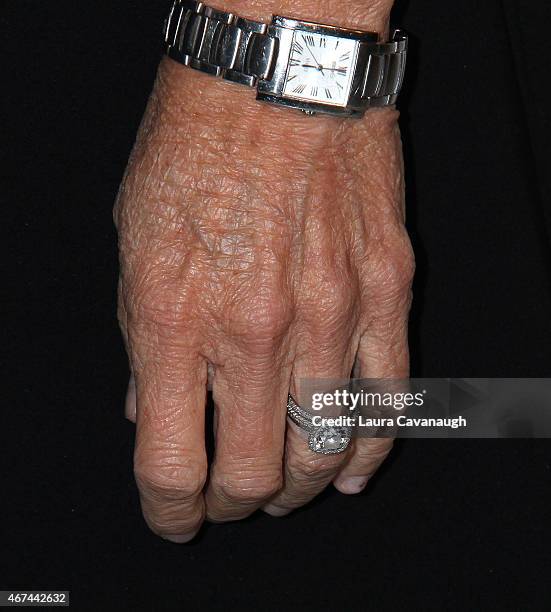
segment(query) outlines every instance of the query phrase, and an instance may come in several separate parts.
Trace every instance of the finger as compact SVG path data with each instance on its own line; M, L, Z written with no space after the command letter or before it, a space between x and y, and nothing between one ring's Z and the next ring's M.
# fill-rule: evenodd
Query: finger
M286 335L288 325L285 321L282 326L272 324L260 326L246 342L246 347L241 343L234 356L225 360L224 366L216 368L213 383L213 397L216 407L217 418L215 459L211 467L209 485L206 492L207 518L216 522L238 520L251 514L278 491L282 482L282 460L285 432L286 402L289 385L290 366L288 362L289 342Z
M204 431L204 418L206 387L206 363L179 338L179 331L154 329L131 338L134 365L141 364L135 370L137 410L134 468L145 520L153 531L166 539L176 542L186 542L193 538L204 519L204 504L202 492L207 472Z
M411 299L410 287L413 274L413 262L410 249L406 248L400 261L398 277L385 287L380 299L375 299L372 303L373 313L372 321L360 341L357 360L357 367L360 378L369 379L400 379L407 378L409 374L408 316ZM344 494L355 494L363 490L369 480L387 457L393 445L392 438L366 438L358 437L353 440L352 451L349 458L334 481L335 487Z
M132 422L136 423L136 399L135 380L132 372L132 368L130 352L128 341L128 318L124 302L123 293L123 284L121 279L119 279L118 288L118 293L117 314L122 337L129 362L129 366L131 371L128 384L125 402L125 417Z
M132 373L129 378L125 401L125 415L127 419L134 423L136 422L136 386L135 379Z
M303 317L305 331L300 336L300 355L295 362L293 373L292 390L294 398L301 379L311 378L330 379L349 379L358 341L356 323L358 316L358 305L354 297L357 293L353 287L347 286L336 280L332 287L331 307L328 301L322 300L323 309L310 304L304 310L312 315ZM286 440L284 472L284 488L262 509L273 516L281 516L307 503L322 491L333 479L346 458L347 451L337 454L324 454L312 452L308 445L308 434L293 423L289 423ZM342 294L337 295L335 287L343 288Z

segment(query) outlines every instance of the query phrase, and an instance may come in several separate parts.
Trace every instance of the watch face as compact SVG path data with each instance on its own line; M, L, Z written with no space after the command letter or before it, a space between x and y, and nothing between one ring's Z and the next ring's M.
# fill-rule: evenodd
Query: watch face
M283 93L286 97L338 106L345 106L348 100L356 59L358 44L356 40L312 32L295 30L293 39Z

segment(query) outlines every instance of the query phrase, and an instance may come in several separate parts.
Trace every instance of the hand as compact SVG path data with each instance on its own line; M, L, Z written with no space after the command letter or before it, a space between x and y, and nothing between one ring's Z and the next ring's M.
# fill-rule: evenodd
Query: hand
M331 480L342 493L359 492L390 450L391 441L359 439L342 455L318 455L309 451L303 432L285 424L287 392L297 393L297 381L304 377L347 378L355 361L359 377L405 377L408 372L407 325L413 258L404 226L402 163L396 111L390 109L370 111L359 121L319 115L315 118L255 101L253 92L164 60L123 181L114 214L120 241L119 317L133 374L127 398L127 415L136 422L135 471L145 517L154 532L179 543L192 539L205 517L220 522L244 518L259 507L274 515L282 515L314 498ZM205 451L204 410L209 369L215 406L216 455L209 471Z

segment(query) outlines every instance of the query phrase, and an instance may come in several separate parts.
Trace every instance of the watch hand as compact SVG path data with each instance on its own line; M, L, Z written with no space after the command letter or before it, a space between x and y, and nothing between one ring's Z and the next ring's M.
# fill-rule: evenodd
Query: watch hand
M317 68L323 75L323 67L318 61L314 55L308 43L304 38L304 36L303 35L303 39L309 52L316 63L317 64Z

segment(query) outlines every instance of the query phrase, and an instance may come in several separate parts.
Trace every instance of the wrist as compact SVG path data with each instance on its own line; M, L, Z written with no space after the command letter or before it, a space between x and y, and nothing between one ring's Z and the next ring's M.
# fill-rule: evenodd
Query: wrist
M325 128L336 120L331 117L320 115L313 121L305 115L258 102L253 91L248 88L237 87L234 83L186 68L171 60L164 60L160 68L152 105L156 111L156 118L166 125L172 139L177 140L193 131L195 125L204 133L211 126L230 132L252 131L251 141L267 130L270 141L280 140L289 145L296 139L296 131L303 134L306 129L310 141L325 132ZM297 0L286 10L289 0L213 0L212 8L232 13L248 19L269 23L273 13L305 20L364 30L381 32L386 26L392 2L388 0L350 0L340 3L330 0L320 4L311 0Z

